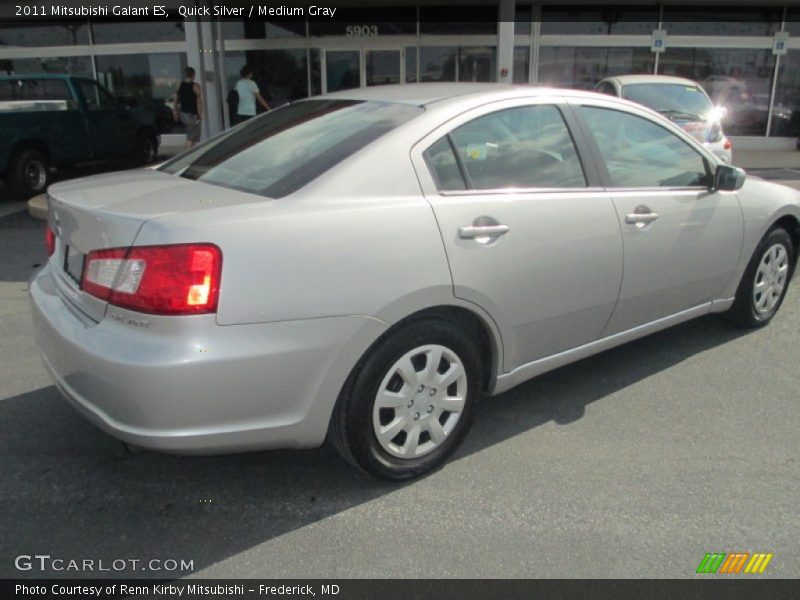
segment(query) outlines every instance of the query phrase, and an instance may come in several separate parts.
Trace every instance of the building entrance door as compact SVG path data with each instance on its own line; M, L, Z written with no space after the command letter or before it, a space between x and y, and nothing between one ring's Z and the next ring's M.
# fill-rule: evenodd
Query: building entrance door
M370 48L363 47L355 49L322 49L322 94L343 90L362 87L403 83L405 79L405 69L404 50L400 48Z

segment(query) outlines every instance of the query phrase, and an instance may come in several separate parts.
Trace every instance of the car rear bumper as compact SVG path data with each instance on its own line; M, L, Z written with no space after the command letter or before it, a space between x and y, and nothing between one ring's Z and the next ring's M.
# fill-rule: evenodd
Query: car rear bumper
M155 317L114 309L98 323L86 317L59 294L48 265L31 278L30 286L36 342L58 389L78 411L106 432L128 443L169 452L207 454L271 448L303 448L319 446L324 440L334 402L347 376L360 355L357 349L383 329L382 322L366 317L341 317L219 327L213 315L181 317Z

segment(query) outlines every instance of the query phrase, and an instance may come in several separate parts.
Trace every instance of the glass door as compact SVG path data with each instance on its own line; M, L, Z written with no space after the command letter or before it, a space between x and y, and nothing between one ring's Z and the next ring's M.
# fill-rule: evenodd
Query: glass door
M361 50L323 50L323 93L328 93L348 89L362 87L361 74Z
M365 49L365 82L366 86L372 86L394 84L398 84L404 81L404 63L401 49Z

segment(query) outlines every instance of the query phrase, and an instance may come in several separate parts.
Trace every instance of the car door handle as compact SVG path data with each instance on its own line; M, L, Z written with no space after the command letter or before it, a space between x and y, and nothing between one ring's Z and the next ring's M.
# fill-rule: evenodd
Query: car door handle
M475 239L479 241L481 237L487 239L504 235L509 232L510 228L508 225L500 224L495 225L484 225L476 226L474 225L458 227L458 236L462 239Z
M625 221L628 224L632 224L641 227L653 222L659 217L658 213L651 212L645 213L634 212L626 214Z

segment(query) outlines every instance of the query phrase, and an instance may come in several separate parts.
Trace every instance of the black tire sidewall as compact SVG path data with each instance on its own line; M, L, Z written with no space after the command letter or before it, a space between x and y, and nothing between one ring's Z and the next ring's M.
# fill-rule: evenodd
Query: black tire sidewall
M32 196L46 192L50 180L49 169L49 163L45 156L34 150L27 150L22 150L13 157L10 171L11 175L10 180L11 187L17 192L26 196ZM43 166L45 173L45 179L44 184L41 189L33 189L27 183L25 176L26 165L33 161L40 162Z
M735 314L736 320L745 325L753 327L761 327L769 323L777 313L781 306L787 293L795 265L795 250L790 236L784 229L779 227L772 230L766 234L757 247L752 256L739 287L733 309ZM775 244L782 244L787 252L790 271L780 297L773 311L766 316L757 313L753 299L753 289L755 285L755 276L765 252Z
M441 466L460 444L473 422L476 406L481 393L482 369L480 358L474 343L455 326L439 319L425 319L402 327L384 340L371 350L356 373L351 385L343 392L346 396L340 399L342 441L346 446L354 462L367 473L383 479L396 480L410 479L429 472ZM373 407L378 389L386 374L393 364L408 351L427 344L439 344L452 350L462 360L467 376L467 396L462 414L455 428L441 445L432 452L414 460L400 459L392 456L381 447L375 435L372 421Z

